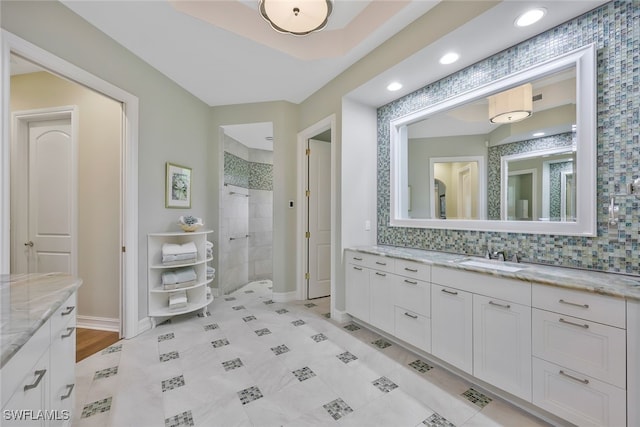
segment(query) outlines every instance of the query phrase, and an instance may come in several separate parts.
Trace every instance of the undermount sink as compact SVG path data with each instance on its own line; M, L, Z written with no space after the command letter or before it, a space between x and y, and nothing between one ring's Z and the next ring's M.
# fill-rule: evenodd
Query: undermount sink
M466 259L457 262L458 264L466 266L483 268L508 272L515 272L523 269L525 267L522 267L506 264L500 261L483 260L479 259Z

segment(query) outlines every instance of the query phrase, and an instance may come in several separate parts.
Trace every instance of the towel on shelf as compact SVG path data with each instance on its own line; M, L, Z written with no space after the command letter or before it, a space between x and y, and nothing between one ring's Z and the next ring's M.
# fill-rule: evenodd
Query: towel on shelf
M206 275L207 279L212 279L215 275L215 268L211 267L212 266L207 266L207 268Z
M195 283L197 279L197 274L193 268L188 267L186 268L178 269L171 271L163 272L161 276L163 286L165 290L188 286Z
M206 253L206 257L209 258L213 257L213 243L209 241L206 241L205 245Z
M197 250L196 246L194 242L186 242L188 243L180 244L164 243L162 246L162 263L166 263L182 261L182 262L191 261L197 259Z
M173 292L169 294L169 309L176 309L185 308L187 305L187 295L185 290Z

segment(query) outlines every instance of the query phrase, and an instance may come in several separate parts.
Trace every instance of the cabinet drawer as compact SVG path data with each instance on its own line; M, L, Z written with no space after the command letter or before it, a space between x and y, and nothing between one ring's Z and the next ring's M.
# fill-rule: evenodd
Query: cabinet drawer
M396 276L395 295L395 305L417 313L430 318L430 284L420 280L404 277L400 277Z
M431 352L431 326L430 319L424 316L401 307L395 306L395 331L394 335L398 338L424 351Z
M395 265L395 272L396 274L424 281L431 281L431 266L429 265L417 262L396 259L394 263Z
M442 286L451 287L473 293L496 298L529 306L531 305L531 283L519 280L497 277L490 274L477 273L464 271L443 267L433 266L431 283L442 285Z
M76 322L77 305L76 300L76 292L74 292L54 313L51 317L51 332L54 337L69 325L75 328Z
M626 318L625 302L623 299L556 287L535 284L532 290L532 305L537 308L580 318L621 328L625 328Z
M538 406L576 425L597 427L606 426L626 426L626 391L593 378L534 357L533 362L533 403Z
M624 330L581 319L537 309L533 309L533 355L542 359L561 365L622 388L626 388L626 360L625 356L626 346L626 335Z
M388 257L351 251L347 251L347 257L346 264L352 264L370 268L387 272L394 272L394 259Z

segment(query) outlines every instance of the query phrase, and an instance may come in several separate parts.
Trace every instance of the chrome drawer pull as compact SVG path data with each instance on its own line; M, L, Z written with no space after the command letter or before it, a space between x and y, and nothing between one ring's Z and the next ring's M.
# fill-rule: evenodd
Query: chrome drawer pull
M564 320L566 319L561 318L560 317L559 322L575 326L587 329L589 328L589 325L585 324L580 324L569 321Z
M360 261L364 260L363 259L358 257L353 257L353 260Z
M575 381L585 384L589 384L589 380L587 379L581 379L566 373L562 370L561 371L560 369L559 374L569 378Z
M386 277L386 274L378 272L376 272L376 275L384 277Z
M405 270L410 272L417 273L418 271L418 269L414 269L405 267Z
M360 271L362 271L362 268L360 267L353 266L353 269Z
M403 313L406 314L404 315L414 319L418 319L418 316L416 315L411 314L407 312Z
M66 311L62 312L61 315L64 316L71 314L75 308L75 306L68 306Z
M582 304L570 302L560 299L559 302L560 303L577 307L588 309L590 305L586 304Z
M376 261L376 264L379 265L386 266L386 263Z
M412 285L416 285L419 283L416 281L410 281L412 280L405 279L404 282Z
M75 329L75 327L69 327L65 329L67 329L68 333L61 335L61 337L62 339L70 337L73 333Z
M27 390L33 389L37 387L44 376L46 372L46 369L42 370L37 370L35 371L35 375L39 375L38 376L36 380L33 384L27 385L24 386L24 391L29 391Z
M69 384L66 386L68 389L68 393L62 396L61 395L61 400L64 400L70 397L72 393L75 386L75 384Z
M493 301L489 301L489 304L492 305L507 309L510 309L510 305L508 304L503 304L497 303Z
M442 292L447 293L453 295L458 295L458 292L454 291L450 291L446 289L441 289Z

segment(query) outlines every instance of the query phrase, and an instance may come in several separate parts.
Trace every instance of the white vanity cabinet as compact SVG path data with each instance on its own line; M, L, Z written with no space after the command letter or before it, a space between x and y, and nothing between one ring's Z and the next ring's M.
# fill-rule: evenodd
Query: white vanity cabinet
M532 293L533 301L533 403L538 406L571 422L583 426L622 426L626 424L626 358L625 303L623 299L534 284Z
M395 260L395 272L392 298L394 302L395 319L393 332L394 336L424 351L431 352L431 310L430 283L431 267L425 264L402 260Z
M2 369L3 426L70 426L75 402L75 357L76 293L74 292L34 334L7 363ZM16 420L20 411L26 419ZM6 411L12 411L17 415L8 416ZM25 414L24 410L33 412Z
M154 326L158 323L157 319L163 320L172 316L191 312L201 309L206 312L206 306L212 302L213 298L208 286L214 279L207 277L207 264L214 258L207 255L206 246L207 236L214 231L208 230L203 231L152 233L148 235L148 312ZM162 247L164 243L183 244L193 242L197 249L197 257L194 261L162 263ZM162 273L190 266L195 270L197 278L193 284L177 289L164 289L162 285ZM170 296L177 291L186 291L187 306L176 309L170 308L169 303Z

